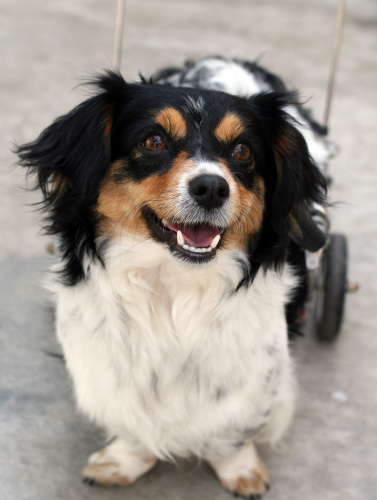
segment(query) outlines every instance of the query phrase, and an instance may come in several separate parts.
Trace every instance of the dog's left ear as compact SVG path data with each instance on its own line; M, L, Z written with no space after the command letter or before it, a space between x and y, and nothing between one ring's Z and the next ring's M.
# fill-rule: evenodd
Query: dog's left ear
M324 177L311 159L305 139L292 123L293 119L283 110L287 105L292 104L292 94L265 93L252 98L252 102L259 116L260 126L268 153L268 162L273 164L272 185L273 192L269 193L270 219L273 228L279 234L288 230L290 238L302 248L313 252L322 247L326 241L326 237L312 219L310 207L314 203L325 204L326 182Z

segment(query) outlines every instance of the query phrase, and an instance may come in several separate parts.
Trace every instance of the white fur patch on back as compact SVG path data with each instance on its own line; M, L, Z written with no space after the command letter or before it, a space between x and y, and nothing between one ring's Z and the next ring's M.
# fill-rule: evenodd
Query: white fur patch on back
M263 91L272 91L274 90L271 84L267 82L258 70L253 71L249 68L242 65L242 63L236 60L229 60L218 58L208 57L198 61L186 72L179 73L165 79L160 80L159 83L168 83L175 86L192 87L196 87L220 91L246 98ZM326 164L336 153L336 149L335 145L321 135L314 131L309 122L303 115L298 106L292 105L286 108L287 113L293 117L295 121L294 124L304 137L307 143L309 151L314 161L321 170L324 170Z
M202 59L189 70L185 76L183 86L191 86L190 81L195 80L196 76L202 74L203 78L199 82L205 84L205 88L220 91L226 92L230 94L237 95L244 97L248 97L254 94L262 91L269 90L268 86L262 82L253 74L248 71L235 61L212 58Z

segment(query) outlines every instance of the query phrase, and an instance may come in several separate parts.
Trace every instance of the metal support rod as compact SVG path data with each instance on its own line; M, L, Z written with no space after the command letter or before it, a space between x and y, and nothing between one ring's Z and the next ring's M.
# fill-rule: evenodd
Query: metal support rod
M114 40L113 63L113 69L116 71L120 71L121 52L124 26L125 0L118 0L116 18L115 35Z
M328 127L332 101L335 84L335 80L338 63L343 30L344 25L345 13L345 8L346 0L339 0L338 11L337 16L335 41L331 64L330 73L329 79L327 87L327 92L325 108L324 117L324 125Z

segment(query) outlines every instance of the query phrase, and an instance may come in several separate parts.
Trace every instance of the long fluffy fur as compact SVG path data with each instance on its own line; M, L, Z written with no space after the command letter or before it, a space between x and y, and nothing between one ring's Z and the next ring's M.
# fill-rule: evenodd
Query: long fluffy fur
M209 58L180 70L168 69L154 76L149 83L126 84L120 75L109 72L96 80L97 94L49 126L37 140L18 149L21 163L37 175L48 219L47 232L58 236L59 260L54 269L60 277L49 286L56 298L57 332L74 385L78 405L83 412L113 435L120 437L135 451L160 458L195 455L208 459L212 464L221 463L217 471L224 485L235 484L221 460L252 440L276 441L284 434L292 415L294 403L294 380L288 348L285 308L298 281L286 261L292 237L300 222L299 212L307 210L311 203L324 201L325 185L323 176L310 157L307 146L319 167L326 162L330 154L324 131L311 120L278 78L252 63ZM248 113L262 151L263 165L253 173L233 171L233 182L247 192L255 190L255 174L262 178L265 191L261 228L249 237L245 247L219 247L215 259L206 264L195 265L179 261L156 236L122 231L116 239L100 229L104 219L98 209L99 198L111 170L124 157L130 158L127 169L117 173L116 182L139 186L152 175L148 164L140 170L129 166L138 161L128 150L128 141L144 127L143 122L129 130L127 124L138 120L162 97L169 103L186 102L181 112L200 113L201 102L228 102L231 110L243 105L245 120ZM135 479L146 467L135 470L128 478Z

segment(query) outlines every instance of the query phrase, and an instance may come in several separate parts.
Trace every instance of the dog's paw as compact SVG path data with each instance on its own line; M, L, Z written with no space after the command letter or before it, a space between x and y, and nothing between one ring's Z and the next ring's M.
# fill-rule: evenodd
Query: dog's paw
M130 452L129 448L125 442L121 439L117 439L106 447L90 456L87 465L82 471L83 481L89 485L116 486L127 486L144 474L154 466L157 460L153 457L147 456L142 456Z
M249 442L242 448L229 457L224 457L220 460L210 461L217 474L222 485L236 496L243 497L255 500L261 498L264 493L269 489L268 478L268 473L265 467L261 461L252 442Z
M266 492L269 488L267 471L263 464L259 461L257 467L250 470L249 474L245 474L231 480L223 480L220 478L221 483L225 488L233 493L235 497L245 497L252 500L260 499Z
M126 474L122 470L119 464L115 462L107 462L105 463L95 463L89 464L83 469L82 474L84 478L83 482L90 485L94 485L95 484L105 486L128 486L132 482Z

